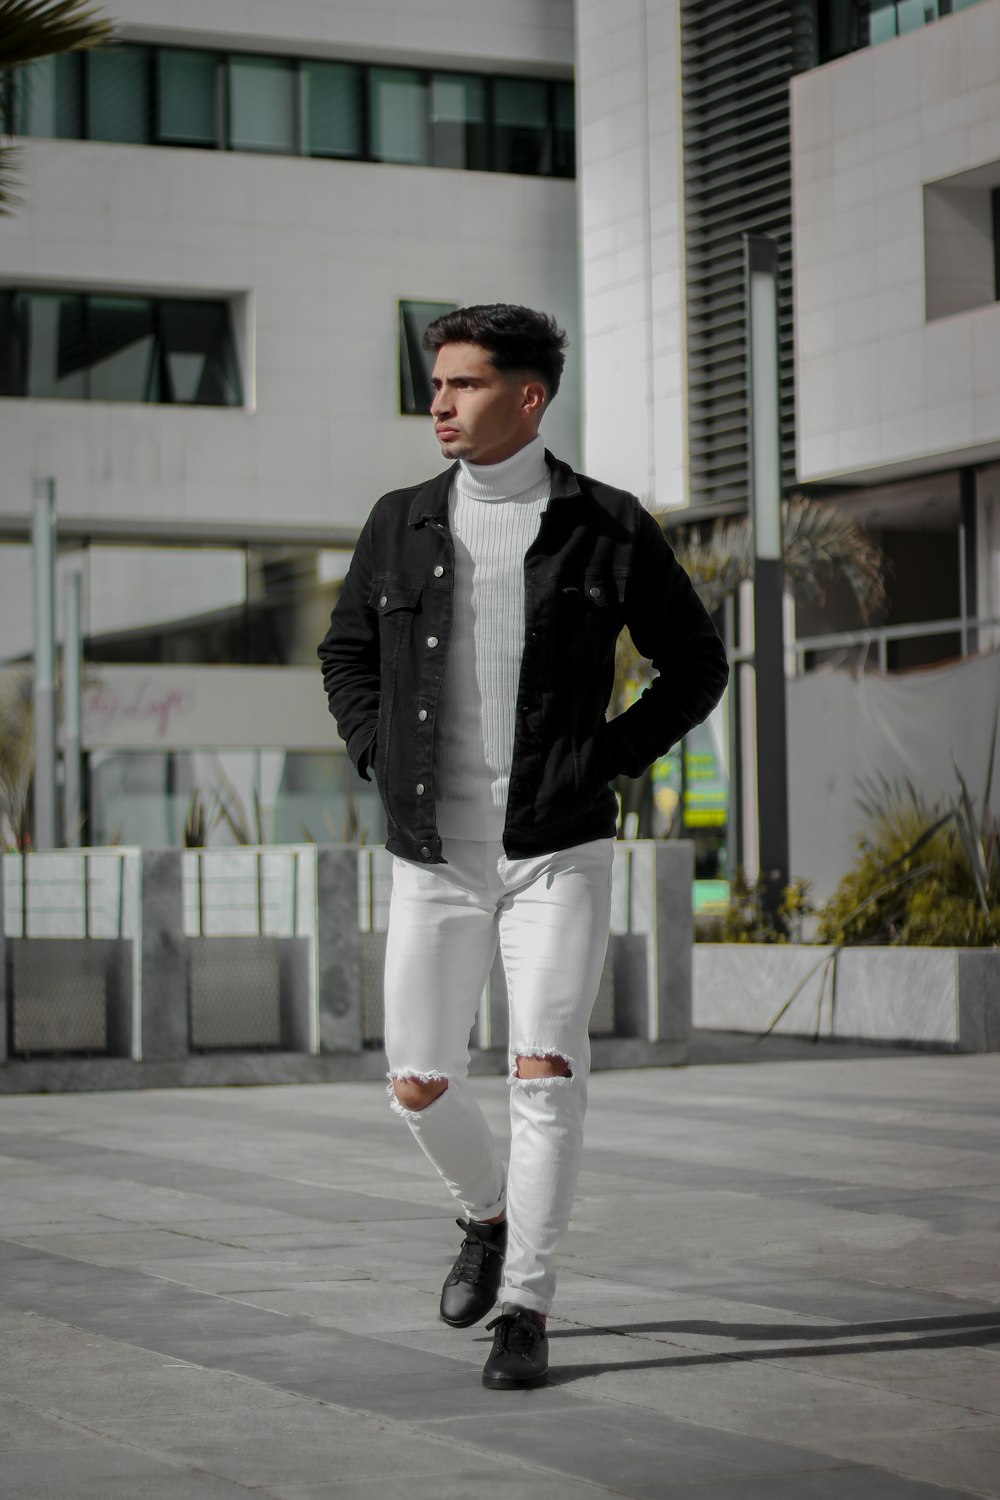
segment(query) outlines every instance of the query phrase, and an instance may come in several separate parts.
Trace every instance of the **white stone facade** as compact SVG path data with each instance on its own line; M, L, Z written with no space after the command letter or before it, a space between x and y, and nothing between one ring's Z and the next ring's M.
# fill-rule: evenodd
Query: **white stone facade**
M679 0L622 0L612 7L603 0L577 0L577 149L580 184L580 246L585 383L584 396L585 465L590 472L637 492L658 509L687 504L686 378Z
M426 420L398 414L397 300L522 302L548 309L567 326L577 357L576 184L569 180L348 161L35 138L22 142L20 204L0 225L0 286L224 296L235 309L245 400L242 410L18 398L0 401L0 529L25 535L35 477L55 477L60 522L78 533L194 538L203 532L234 542L249 534L351 538L379 492L434 473L442 464ZM122 39L261 52L571 77L572 11L570 0L441 0L416 8L387 2L344 5L335 0L179 0L168 9L149 0L122 0L113 7ZM546 441L569 461L579 461L578 369L575 365L546 422Z
M1000 184L1000 0L991 0L798 77L792 84L798 465L801 482L874 482L1000 458L1000 304L995 299L989 193Z

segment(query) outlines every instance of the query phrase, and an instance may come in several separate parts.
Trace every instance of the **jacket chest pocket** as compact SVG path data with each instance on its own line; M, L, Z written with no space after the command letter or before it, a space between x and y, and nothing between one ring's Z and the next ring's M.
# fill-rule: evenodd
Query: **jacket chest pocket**
M393 578L377 578L369 597L369 603L379 616L379 628L381 659L384 666L394 666L404 640L411 634L415 617L420 612L422 588Z
M628 576L626 571L612 571L606 568L588 570L578 579L562 583L557 590L557 615L562 628L572 634L576 642L585 643L587 655L600 654L613 648L623 622L623 603Z

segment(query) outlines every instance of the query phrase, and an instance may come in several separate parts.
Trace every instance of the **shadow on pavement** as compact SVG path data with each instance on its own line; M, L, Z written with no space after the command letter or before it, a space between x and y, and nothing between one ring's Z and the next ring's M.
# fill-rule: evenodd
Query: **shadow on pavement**
M551 1372L550 1383L564 1384L586 1377L619 1371L680 1368L726 1364L736 1361L766 1361L864 1354L892 1353L933 1348L1000 1345L1000 1308L997 1312L828 1326L814 1325L737 1324L699 1320L631 1324L597 1328L553 1329L550 1334L552 1341L604 1335L630 1337L646 1334L699 1334L743 1340L789 1339L799 1341L797 1346L762 1347L744 1351L693 1351L654 1358L559 1366ZM817 1340L805 1350L801 1341ZM914 1332L918 1337L898 1338Z

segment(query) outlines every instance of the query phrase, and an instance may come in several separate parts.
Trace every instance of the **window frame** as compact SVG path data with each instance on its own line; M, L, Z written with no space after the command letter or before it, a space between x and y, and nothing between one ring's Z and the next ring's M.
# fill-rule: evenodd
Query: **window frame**
M79 299L84 346L89 351L92 346L91 320L94 300L141 301L151 303L153 348L147 378L147 391L151 377L155 379L158 398L94 396L91 391L93 360L81 366L83 393L71 395L55 393L31 394L30 337L23 342L16 383L19 388L0 392L0 399L47 401L69 400L99 405L167 406L191 409L240 411L246 409L246 378L241 364L233 298L221 297L175 296L166 297L131 289L127 292L118 289L7 285L0 288L0 297L8 299L12 311L11 324L16 334L30 324L17 325L17 298L30 305L32 299L51 298ZM223 362L223 377L231 386L235 399L231 401L185 401L174 398L174 379L169 362L170 353L165 332L165 309L176 304L203 304L223 314L224 340L211 356Z
M573 99L573 78L479 71L454 67L409 67L337 57L309 57L232 48L189 47L124 39L108 50L137 49L146 54L146 86L148 105L148 142L119 142L179 150L219 150L266 156L296 156L319 161L358 161L393 166L419 165L435 169L497 172L501 175L533 176L571 180L576 176L576 131L575 108L570 111L573 124L569 131L558 122L560 90L566 90ZM292 110L292 144L289 149L233 145L231 63L241 59L281 65L291 72ZM165 139L160 130L160 56L165 52L203 54L214 59L214 143ZM324 62L339 64L357 70L360 142L358 155L309 151L304 111L307 103L303 80L307 65ZM408 74L419 82L422 92L423 119L427 151L425 161L388 160L374 154L376 124L373 97L373 73ZM483 83L484 163L458 166L435 160L433 104L434 81L452 78L466 82L477 80ZM546 168L540 171L500 169L497 113L498 87L503 84L527 82L544 85L546 102ZM91 68L88 54L70 53L71 66L79 70L79 99L76 135L46 138L92 140ZM12 121L17 109L17 80L23 68L5 78L3 85ZM571 161L561 160L555 144L565 134L570 134Z

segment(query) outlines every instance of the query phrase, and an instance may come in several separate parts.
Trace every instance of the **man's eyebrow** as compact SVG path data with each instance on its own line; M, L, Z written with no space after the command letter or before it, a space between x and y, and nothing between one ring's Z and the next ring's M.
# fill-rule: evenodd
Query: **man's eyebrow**
M432 376L431 382L433 386L438 387L444 384L453 384L457 383L474 384L480 385L484 383L483 377L470 374L457 373L448 376L444 379L440 376Z

